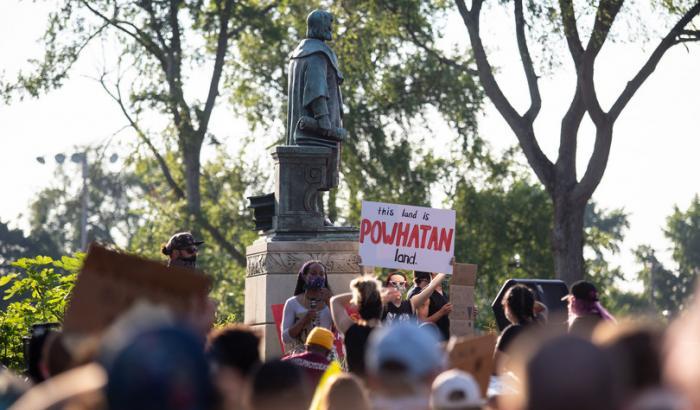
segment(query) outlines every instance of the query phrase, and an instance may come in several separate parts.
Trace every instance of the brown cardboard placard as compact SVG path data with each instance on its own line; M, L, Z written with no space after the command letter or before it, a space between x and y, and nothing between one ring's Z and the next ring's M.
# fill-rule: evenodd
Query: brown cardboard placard
M476 277L477 273L478 265L473 264L459 263L455 263L453 267L453 272L452 276L450 280L450 284L458 285L471 286L475 286L476 282Z
M90 248L71 295L63 323L63 330L68 333L98 333L110 325L119 315L127 310L137 300L144 299L154 303L166 305L177 315L184 315L198 308L199 303L205 301L210 285L210 280L203 272L177 267L168 267L159 262L147 260L136 256L118 252L93 244Z
M477 265L460 263L455 263L454 265L452 278L450 280L450 288L449 293L452 306L452 311L449 316L450 320L450 334L454 336L469 336L474 334L474 322L475 318L474 311L475 304L474 291L474 286L476 283Z
M488 334L483 336L468 338L461 338L451 339L448 345L448 349L449 367L459 369L469 373L473 376L479 384L481 389L482 395L486 394L489 382L494 369L494 364L493 355L496 343L497 336L494 334Z

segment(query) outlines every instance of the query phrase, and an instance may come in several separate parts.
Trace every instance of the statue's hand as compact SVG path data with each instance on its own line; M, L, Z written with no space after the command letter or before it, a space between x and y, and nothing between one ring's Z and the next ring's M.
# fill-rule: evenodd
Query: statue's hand
M324 136L328 136L332 131L332 128L329 116L325 115L318 118L319 129Z

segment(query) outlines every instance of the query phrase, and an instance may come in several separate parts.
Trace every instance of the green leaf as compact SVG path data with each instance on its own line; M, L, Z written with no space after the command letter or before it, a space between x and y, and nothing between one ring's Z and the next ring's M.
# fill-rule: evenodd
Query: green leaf
M0 287L4 286L14 279L19 275L15 273L12 273L5 275L0 278Z

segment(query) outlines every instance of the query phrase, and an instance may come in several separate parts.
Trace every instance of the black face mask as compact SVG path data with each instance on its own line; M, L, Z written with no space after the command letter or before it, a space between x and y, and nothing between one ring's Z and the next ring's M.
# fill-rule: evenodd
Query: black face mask
M190 256L190 257L174 259L170 261L170 266L177 266L189 268L196 268L196 262L197 256L195 255Z

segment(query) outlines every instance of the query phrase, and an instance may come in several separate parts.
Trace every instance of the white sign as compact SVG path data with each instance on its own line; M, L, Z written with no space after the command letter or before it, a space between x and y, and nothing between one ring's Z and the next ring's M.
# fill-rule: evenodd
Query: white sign
M359 242L359 252L363 265L452 274L452 266L450 262L454 255L455 227L455 211L413 206L363 201L362 207Z

